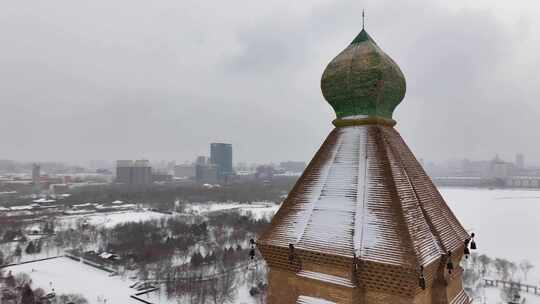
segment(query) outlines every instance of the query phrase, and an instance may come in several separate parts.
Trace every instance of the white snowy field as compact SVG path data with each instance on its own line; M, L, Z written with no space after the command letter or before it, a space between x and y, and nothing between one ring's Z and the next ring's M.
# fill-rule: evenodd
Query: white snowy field
M145 210L141 210L139 211L124 211L101 213L97 213L86 215L71 215L58 217L61 226L68 227L76 227L76 223L82 219L86 220L88 224L107 228L111 228L119 224L130 222L141 222L173 216L173 215L156 212Z
M487 287L489 288L484 288L482 294L481 298L473 299L473 304L506 304L508 303L502 300L501 290L497 288L493 287ZM531 304L536 304L540 303L540 296L536 296L531 294L523 293L521 295L521 299L526 301L522 303Z
M525 259L530 261L534 266L529 277L529 284L540 285L540 245L537 238L540 233L540 191L526 190L500 190L445 188L441 188L440 191L447 203L467 230L477 233L476 240L478 247L477 253L488 255L493 258L504 258L517 263Z
M540 232L540 190L496 190L482 189L440 188L439 190L452 210L467 230L476 233L476 238L479 254L485 254L492 258L504 258L513 262L518 263L526 259L536 266L530 272L526 281L520 273L518 280L533 285L540 286L540 243L536 242L536 237ZM501 291L495 288L484 288L483 293L483 299L475 299L475 303L502 304ZM522 296L528 304L540 304L540 297L523 292Z
M75 228L78 221L85 220L88 224L99 227L112 228L117 225L129 222L142 222L164 218L167 218L182 215L178 213L168 214L145 210L131 211L124 211L101 213L97 213L82 215L72 215L62 216L58 218L60 225L65 228ZM245 204L234 202L226 203L199 203L189 204L186 208L183 215L190 214L203 215L215 212L226 211L237 211L243 215L248 215L255 219L271 218L280 206L276 204L267 202L254 202L250 204Z
M255 219L270 218L276 213L280 205L270 202L253 202L249 204L244 204L236 202L227 202L225 203L194 203L190 204L186 207L184 212L192 214L202 215L214 212L225 211L231 211L235 210L239 211L243 215L249 215Z
M441 193L450 207L467 230L477 233L478 253L483 253L493 258L504 258L517 263L525 259L535 264L526 283L540 286L540 244L535 240L540 231L540 190L502 190L447 188L439 188ZM108 277L107 272L64 258L10 267L15 272L27 272L34 281L34 287L41 287L50 292L49 284L52 280L56 293L81 293L92 303L98 303L98 296L108 298L107 303L137 303L128 296L135 291L129 288L130 282L117 277ZM279 205L261 202L249 204L228 203L194 204L188 206L186 212L199 215L226 210L238 211L244 214L249 213L256 218L269 217L277 211ZM131 212L91 215L88 219L90 223L112 227L120 222L133 221L141 221L170 215L151 212ZM248 295L249 285L239 285L236 303L254 303L254 299ZM485 303L494 304L501 303L499 290L487 287L485 295L488 299ZM522 296L526 297L529 304L540 304L540 298L523 292ZM165 296L156 299L154 293L143 297L163 304L169 301ZM475 303L484 303L482 299ZM31 272L32 267L38 271Z
M74 293L83 295L91 304L114 303L138 304L141 303L129 297L136 291L128 286L134 282L127 280L123 280L117 276L108 276L107 272L67 258L63 257L60 258L14 266L7 268L6 272L11 270L14 274L22 272L31 276L33 288L41 288L48 292L52 292L53 287L55 294Z

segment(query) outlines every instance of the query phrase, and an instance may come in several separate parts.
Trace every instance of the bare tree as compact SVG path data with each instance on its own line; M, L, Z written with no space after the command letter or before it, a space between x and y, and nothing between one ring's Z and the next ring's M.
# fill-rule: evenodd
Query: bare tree
M81 295L79 294L62 294L55 297L52 303L53 304L73 303L76 304L89 304L88 300Z
M523 272L525 281L527 281L527 277L530 270L533 270L531 269L535 267L534 266L531 262L527 260L523 260L519 265L519 267L521 270Z
M235 298L236 288L236 274L234 271L221 269L224 270L221 274L217 274L210 282L209 291L211 299L214 304L219 304L230 303L234 302Z
M209 281L208 291L211 299L213 303L219 303L220 298L219 296L220 290L217 278L214 278Z
M497 272L499 276L502 280L506 280L509 279L510 274L509 269L510 271L509 263L508 261L504 259L496 258L494 262L494 265Z
M510 278L513 280L515 280L515 276L518 269L518 265L517 267L516 263L510 262L508 262L508 267L510 274Z
M482 266L482 272L484 276L487 272L489 266L492 262L491 258L490 258L486 255L483 254L478 257L478 260Z

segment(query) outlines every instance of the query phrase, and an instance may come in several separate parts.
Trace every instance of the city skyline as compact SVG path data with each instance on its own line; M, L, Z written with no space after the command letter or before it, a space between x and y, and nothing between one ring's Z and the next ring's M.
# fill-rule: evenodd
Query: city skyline
M0 34L10 43L4 44L0 75L0 128L4 131L0 158L37 161L56 160L77 161L95 159L147 158L152 159L190 159L205 152L207 142L224 141L233 144L238 161L253 162L310 159L331 128L334 117L320 94L318 70L361 28L360 11L366 8L366 26L402 65L403 71L409 81L403 107L396 109L397 127L418 157L440 161L451 157L488 158L495 152L509 160L516 151L526 154L532 163L540 159L540 145L535 144L535 118L540 111L535 99L540 93L535 83L538 60L535 55L540 47L533 30L537 24L538 5L532 1L527 7L501 1L474 3L418 0L407 4L370 2L337 4L318 1L302 4L278 1L261 5L235 1L226 4L166 3L167 10L135 2L93 2L82 10L78 5L65 0L54 6L17 3L2 5ZM117 14L124 7L130 7L130 13ZM204 23L194 28L193 19ZM404 18L394 18L397 12Z

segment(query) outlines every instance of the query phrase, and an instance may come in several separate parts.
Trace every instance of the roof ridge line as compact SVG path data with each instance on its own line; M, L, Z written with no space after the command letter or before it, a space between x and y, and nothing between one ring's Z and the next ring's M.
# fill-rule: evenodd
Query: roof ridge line
M270 228L266 229L259 237L259 240L264 240L268 241L269 236L273 230L272 227L274 222L279 222L289 214L286 211L287 208L283 208L287 203L287 207L289 204L294 205L293 202L289 203L289 195L288 195L272 218L270 224ZM295 193L302 186L306 187L303 182L306 177L306 174L316 165L311 161L310 161L304 171L289 192L289 193ZM337 129L334 129L324 141L320 148L316 152L312 160L319 158L322 153L322 148L326 147L327 143L330 139L330 135ZM310 215L306 222L306 227L309 219L313 210L313 206L311 206L310 211ZM301 239L297 236L295 239L295 245ZM302 231L305 232L305 226ZM335 151L334 154L335 157ZM310 204L313 205L313 203Z
M308 226L310 221L313 214L313 211L315 207L315 203L320 199L322 192L325 186L328 179L329 173L334 163L335 162L330 162L330 164L332 164L325 173L323 186L321 188L317 196L317 199L312 202L311 205L312 205L309 211L309 215L306 220L303 229L300 231L302 231L296 240L295 245L299 243L302 239L306 231L307 226ZM334 145L338 146L332 151L332 155L331 159L333 160L335 159L337 155L339 150L342 148L343 144L343 139L340 137L338 137L338 142ZM323 145L324 147L324 142Z
M450 228L454 235L457 239L461 239L460 237L460 233L457 231L452 223L452 220L447 217L445 211L449 211L451 215L457 222L457 218L444 199L430 178L428 176L427 182L431 188L436 191L429 191L429 195L431 199L438 202L443 204L439 204L441 208L436 208L439 213L441 214L446 224ZM410 155L416 160L416 158L410 149L406 144L400 136L400 139ZM451 249L445 246L441 239L440 241L442 248L445 250L444 255ZM422 171L423 175L427 177L427 174L421 165L419 168ZM433 235L437 237L438 240L442 237L435 234ZM424 211L423 205L422 210Z
M367 147L368 143L368 134L369 130L367 127L363 135L363 145L362 145L364 153L363 161L363 170L364 168L363 177L363 186L360 186L360 174L357 174L357 187L355 203L356 207L354 217L353 244L352 248L357 259L362 256L364 235L365 209L366 205L367 185L366 181L368 173L368 151ZM357 225L358 215L357 217L358 207L358 190L362 187L362 204L361 221L359 241L358 243L356 242L358 226ZM359 158L358 166L359 165L358 171L360 172L360 163L362 162ZM356 248L356 244L358 244L358 248Z
M396 196L399 202L398 209L401 213L401 219L407 229L406 232L410 244L414 253L414 259L417 265L420 265L419 260L418 254L416 253L416 249L411 234L409 226L405 218L405 213L402 206L401 202L401 198L397 189L397 185L395 180L393 174L390 174L389 182L390 182L394 185L388 189L396 190L392 193ZM384 150L383 154L386 159L388 163L388 169L392 172L391 160L389 154L394 154L389 151L393 148L389 144L384 133L379 126L375 126L377 132L383 144L381 148ZM388 149L387 146L390 146Z
M439 250L444 250L444 245L440 239L435 232L434 228L426 214L419 197L416 188L412 182L410 177L402 160L396 152L393 146L389 142L385 133L381 132L382 137L388 149L385 149L387 153L385 154L387 158L389 158L389 154L401 165L399 169L406 179L413 192L415 199L415 204L419 211L423 220L430 230L432 238L434 242L439 248ZM420 260L421 256L421 250L415 246L411 230L406 220L404 220L406 225L409 238L414 251L416 252L415 257L417 264L423 266ZM397 192L399 200L399 206L403 214L405 214L401 198ZM414 222L415 227L413 227L415 233L417 234L417 225L415 217ZM392 174L392 180L395 185L395 180Z

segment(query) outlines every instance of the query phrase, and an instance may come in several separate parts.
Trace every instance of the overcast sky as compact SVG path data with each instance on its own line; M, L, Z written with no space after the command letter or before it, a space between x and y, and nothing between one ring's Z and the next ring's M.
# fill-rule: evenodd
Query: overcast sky
M323 98L319 87L321 75L327 63L345 47L361 29L361 9L366 8L366 29L379 45L399 64L407 79L407 94L395 113L396 127L418 158L438 161L453 157L491 158L496 152L510 161L516 152L524 152L528 161L540 162L540 101L540 32L539 9L534 1L475 1L474 6L464 1L396 0L350 1L309 0L229 1L174 0L14 1L0 0L0 159L73 161L99 159L109 160L137 158L184 161L209 152L209 142L217 141L233 143L235 161L260 162L287 160L309 160L332 128L333 111Z

